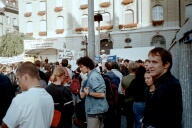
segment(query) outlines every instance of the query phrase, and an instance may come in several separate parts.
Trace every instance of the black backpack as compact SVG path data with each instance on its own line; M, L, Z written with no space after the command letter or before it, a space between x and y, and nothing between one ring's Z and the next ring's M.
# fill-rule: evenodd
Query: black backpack
M111 82L110 78L106 75L103 75L103 78L105 82L106 88L106 98L108 102L109 105L112 106L116 107L118 102L118 85L114 84L116 83Z

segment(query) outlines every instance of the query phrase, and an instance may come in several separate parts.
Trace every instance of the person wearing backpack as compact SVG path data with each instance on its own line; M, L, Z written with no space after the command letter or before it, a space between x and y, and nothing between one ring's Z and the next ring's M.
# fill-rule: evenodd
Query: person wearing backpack
M120 78L116 75L115 74L115 73L111 71L113 66L112 62L106 62L105 65L105 70L107 71L103 76L105 82L106 88L106 98L108 102L109 106L109 108L107 112L106 117L104 120L104 127L107 128L118 128L117 125L116 114L117 110L118 98L118 89L120 82Z

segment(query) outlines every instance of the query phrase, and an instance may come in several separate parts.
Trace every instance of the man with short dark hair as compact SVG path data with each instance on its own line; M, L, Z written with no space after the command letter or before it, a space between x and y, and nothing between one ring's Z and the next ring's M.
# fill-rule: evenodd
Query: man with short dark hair
M126 76L130 73L128 68L129 62L129 61L130 60L126 59L123 61L124 67L125 65L124 74L122 75Z
M17 68L16 73L16 78L20 87L23 92L22 93L17 95L13 100L4 118L3 119L2 128L14 128L18 127L27 128L49 128L51 125L54 112L54 103L52 98L50 94L48 94L46 90L39 85L39 80L38 71L35 64L34 64L30 62L25 62Z
M162 48L158 47L156 47L149 52L148 57L150 63L149 65L149 69L150 73L155 79L154 84L156 89L155 90L151 98L151 102L150 109L147 119L144 116L143 122L145 126L145 127L158 128L182 128L182 96L181 87L179 81L171 74L170 70L172 66L172 55L166 50Z
M61 63L62 66L65 72L66 80L66 81L68 84L69 85L70 85L72 78L72 71L67 67L68 65L68 60L67 59L63 59Z
M80 69L83 74L87 73L88 79L87 77L87 82L86 86L82 91L81 98L85 98L86 96L85 103L85 108L87 116L87 128L101 128L102 126L102 120L104 116L108 109L108 104L106 98L106 88L105 83L100 73L98 73L96 69L93 68L95 67L93 61L88 57L81 57L81 58L77 60L77 64L80 68Z

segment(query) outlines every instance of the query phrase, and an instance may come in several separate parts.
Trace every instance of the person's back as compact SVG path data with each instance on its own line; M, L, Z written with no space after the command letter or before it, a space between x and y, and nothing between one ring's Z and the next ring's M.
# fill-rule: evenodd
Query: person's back
M22 93L17 95L13 100L4 118L3 119L2 128L10 127L11 128L15 127L28 128L46 128L50 127L52 121L54 110L54 103L52 97L46 92L44 88L42 88L39 84L39 76L37 67L32 63L30 62L26 62L17 68L16 72L16 76L18 83L20 87L23 92Z
M10 79L6 76L1 74L0 75L0 126L2 121L2 120L5 115L7 110L9 107L14 96L14 93Z

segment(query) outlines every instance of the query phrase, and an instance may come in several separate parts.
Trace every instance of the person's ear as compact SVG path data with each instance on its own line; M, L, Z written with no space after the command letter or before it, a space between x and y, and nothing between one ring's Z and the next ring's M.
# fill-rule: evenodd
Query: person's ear
M170 66L170 62L166 62L164 66L165 69L168 69Z

